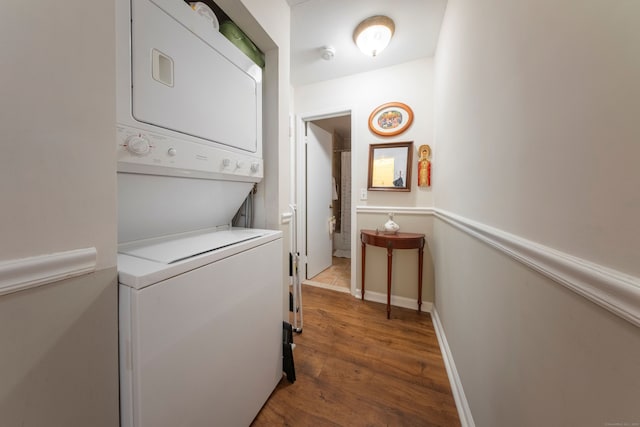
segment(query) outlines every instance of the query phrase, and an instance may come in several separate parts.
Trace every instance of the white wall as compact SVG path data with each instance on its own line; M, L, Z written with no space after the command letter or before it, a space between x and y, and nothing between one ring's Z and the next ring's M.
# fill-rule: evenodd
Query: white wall
M385 206L390 211L399 207L432 207L432 188L417 187L417 147L423 144L432 144L433 126L433 85L434 67L432 58L425 58L395 66L295 88L294 107L297 115L309 115L348 110L352 111L352 154L353 210L358 206ZM411 193L368 191L368 200L359 200L359 189L367 187L368 160L370 143L414 141ZM371 132L368 127L368 117L378 105L393 101L404 102L414 111L414 121L410 128L402 134L392 137L381 137ZM395 264L393 295L413 299L417 296L416 273L413 268L407 269L400 267L412 263L415 256L414 252L395 251ZM396 219L402 231L429 232L432 222L431 217L408 216L404 223L397 215ZM358 214L352 227L357 240L360 228L369 228L384 224L387 219L386 213L369 213L364 216ZM366 290L386 294L386 274L368 274ZM433 280L431 274L425 274L423 282L425 300L432 301L433 291ZM382 263L386 266L386 253L381 255L373 248L367 260L370 266ZM354 245L357 249L356 256L353 261L357 268L355 276L356 286L360 288L360 244ZM428 250L425 259L430 260Z
M95 2L66 5L44 1L30 2L3 2L0 6L0 67L3 81L0 87L0 124L3 152L0 158L0 189L2 207L0 211L0 262L90 247L97 248L97 272L0 297L0 426L69 426L73 425L118 426L116 244L115 119L115 27L113 2Z
M615 270L637 288L640 253L640 200L637 188L640 172L635 163L639 156L640 60L638 53L640 3L633 1L524 1L520 2L449 0L436 58L436 94L433 184L435 207ZM640 334L637 327L439 219L434 222L434 258L436 281L435 302L477 426L602 425L640 420Z
M419 145L432 143L433 127L433 61L430 57L395 66L295 88L294 103L296 114L304 114L352 109L352 156L354 161L353 182L356 189L367 188L367 177L369 145L375 143L414 141L414 161L412 177L412 191L408 193L369 191L367 201L356 200L358 205L387 206L432 206L431 189L416 187L417 149ZM382 104L393 101L404 102L414 111L414 121L410 128L402 134L392 137L381 137L369 131L368 124L368 117L375 108Z

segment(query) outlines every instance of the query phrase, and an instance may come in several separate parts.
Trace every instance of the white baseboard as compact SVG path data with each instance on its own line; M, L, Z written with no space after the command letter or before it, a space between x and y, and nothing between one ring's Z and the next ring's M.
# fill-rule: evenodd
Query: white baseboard
M391 296L391 305L393 306L417 310L418 308L418 304L416 299L392 295ZM375 302L386 304L387 302L387 294L366 290L365 291L365 300ZM431 312L434 303L427 301L423 301L421 308L423 312ZM361 297L361 290L357 288L354 297L360 299Z
M462 427L475 427L475 425L469 405L464 392L461 380L457 371L451 350L449 346L436 308L434 307L431 312L432 319L435 331L437 336L450 383Z
M8 294L74 277L95 271L97 251L92 247L20 259L0 262L0 295Z

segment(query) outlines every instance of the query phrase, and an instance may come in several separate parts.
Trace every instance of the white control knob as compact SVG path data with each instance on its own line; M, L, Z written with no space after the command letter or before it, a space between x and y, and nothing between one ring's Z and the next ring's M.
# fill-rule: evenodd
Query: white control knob
M250 167L251 172L256 173L254 172L258 172L260 166L258 162L252 162L251 166Z
M241 169L243 166L244 165L243 162L238 160L236 163L236 169Z
M145 155L150 152L151 146L149 142L146 138L141 135L134 135L127 138L126 143L127 150L136 155Z
M225 168L229 166L231 162L231 160L227 158L223 159L222 163Z
M167 152L168 155L172 157L176 156L177 152L175 148L174 147L170 147Z

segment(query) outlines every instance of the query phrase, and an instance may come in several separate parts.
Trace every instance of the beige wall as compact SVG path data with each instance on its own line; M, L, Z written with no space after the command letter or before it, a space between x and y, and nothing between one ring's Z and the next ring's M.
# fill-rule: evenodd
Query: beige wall
M633 1L523 1L519 2L452 0L448 4L436 58L436 91L433 195L436 207L635 277L640 273L640 229L637 225L640 203L637 194L640 170L635 163L640 154L638 119L640 111L640 56L638 52L640 3ZM435 219L432 249L436 280L435 301L476 425L481 426L599 425L640 421L640 333L637 327L443 221Z
M389 212L399 207L432 207L432 188L421 188L416 186L417 149L420 144L432 144L433 126L433 59L424 58L395 66L294 88L294 103L296 115L308 115L338 111L351 110L353 123L351 139L353 165L352 172L352 206L382 206ZM412 190L408 193L369 191L367 201L359 199L360 188L367 188L368 155L370 143L414 141L414 150L412 168ZM410 106L414 113L414 121L411 127L401 135L386 138L375 135L368 129L368 117L375 108L384 103L394 101L403 102ZM417 267L413 267L414 258L413 253L403 253L399 251L394 266L393 295L413 299L417 298ZM358 289L361 285L359 230L383 224L388 219L384 213L372 214L357 214L352 227L352 248L356 248L356 274L353 274ZM381 258L377 248L372 248L369 255L371 260L369 266L376 269L366 274L368 290L386 294L386 273L379 270L386 265L386 255ZM432 222L430 217L415 215L404 216L398 215L396 219L404 231L423 232L429 235ZM428 250L425 254L425 267L423 300L433 302L433 284L430 254Z
M89 247L97 248L97 272L79 277L0 297L0 425L9 427L60 426L118 426L118 403L116 231L115 130L115 67L114 2L91 2L68 5L44 1L30 2L2 2L0 9L1 66L3 82L0 86L0 124L3 154L0 158L0 193L3 199L0 214L0 262Z
M117 269L113 267L95 273L0 297L0 377L0 424L4 427L63 427L78 426L115 427L119 425L117 333Z
M640 229L637 225L640 209L637 193L640 171L636 164L640 154L638 114L640 110L639 56L636 49L640 34L640 3L633 0L621 0L613 3L599 0L553 0L510 2L490 1L479 4L455 0L450 3L438 50L437 87L438 112L436 142L434 150L434 188L444 188L435 195L437 206L597 263L640 276Z

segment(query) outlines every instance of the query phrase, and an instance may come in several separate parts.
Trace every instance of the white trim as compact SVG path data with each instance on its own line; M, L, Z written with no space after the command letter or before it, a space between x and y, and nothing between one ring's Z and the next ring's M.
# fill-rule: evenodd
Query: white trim
M349 294L351 293L349 288L333 285L313 281L309 280L303 280L302 284L316 287L326 289L343 293L347 293Z
M0 262L0 296L47 284L61 280L93 272L95 271L97 251L93 247L27 258Z
M635 277L533 242L509 233L440 209L434 209L436 217L499 250L532 269L563 285L613 313L640 327L640 278Z
M426 215L434 215L434 208L430 207L405 207L383 206L373 206L361 205L356 207L356 212L365 214L372 213L377 213L386 214L392 212L395 214Z
M391 305L393 306L417 310L418 306L416 299L392 295L391 296ZM365 300L373 302L381 303L386 305L387 301L387 294L366 290L365 291ZM423 301L421 308L423 312L431 312L433 307L433 303L428 301ZM361 300L361 290L357 288L354 297Z
M445 333L436 308L434 307L431 312L432 319L437 338L439 342L441 351L451 387L455 403L458 411L460 422L462 427L475 427L475 425L470 408L463 389L462 383L457 370L450 347L446 338Z

